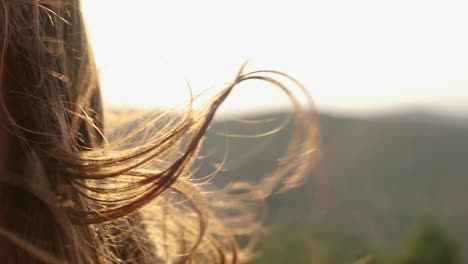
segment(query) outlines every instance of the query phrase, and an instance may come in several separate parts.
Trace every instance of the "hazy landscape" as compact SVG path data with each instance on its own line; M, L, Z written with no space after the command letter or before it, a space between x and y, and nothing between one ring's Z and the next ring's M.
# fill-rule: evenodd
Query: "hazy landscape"
M468 226L464 223L468 218L468 206L464 206L468 196L468 118L437 114L423 111L410 111L391 114L357 118L319 113L321 136L320 158L302 187L269 198L267 202L268 210L267 223L272 232L259 244L260 257L251 263L316 263L323 264L346 263L403 263L407 264L416 263L467 263L468 239ZM277 158L282 154L290 134L291 124L275 134L262 138L233 137L229 134L256 135L275 129L287 113L279 112L233 119L227 118L217 120L211 127L202 150L197 175L201 177L212 173L222 161L227 159L222 169L212 183L221 188L234 181L245 180L256 182L275 167ZM434 256L444 256L439 260ZM425 256L429 261L421 261Z
M370 255L374 260L367 263L394 263L405 247L409 235L417 224L430 218L450 239L455 240L460 253L468 250L468 228L465 222L468 218L468 206L464 205L468 198L468 122L464 118L440 115L422 111L410 111L396 114L357 118L320 114L321 138L321 159L303 187L270 198L268 202L269 210L268 223L277 228L261 247L266 256L253 263L295 263L288 260L305 261L309 263L349 263ZM199 172L201 176L213 171L213 164L218 164L228 153L225 169L214 179L214 184L220 186L239 179L257 180L274 167L275 161L287 142L290 126L269 137L252 139L230 137L225 134L241 134L254 135L273 129L286 113L278 113L240 118L264 121L255 124L226 119L216 122L212 127L202 153L207 155Z

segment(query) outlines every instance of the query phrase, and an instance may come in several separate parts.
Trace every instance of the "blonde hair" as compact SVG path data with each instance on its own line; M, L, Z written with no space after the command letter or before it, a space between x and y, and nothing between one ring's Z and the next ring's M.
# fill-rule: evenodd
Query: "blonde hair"
M0 208L5 211L0 214L0 258L6 263L155 263L236 263L246 261L254 256L256 234L261 234L262 227L252 209L272 193L289 189L300 185L317 152L318 130L314 113L308 111L279 79L283 78L303 89L300 83L286 74L275 71L259 71L244 73L242 68L234 80L216 95L208 106L199 112L190 108L183 115L165 119L164 115L149 118L127 135L111 142L104 137L103 114L97 71L83 21L79 0L1 0L0 17L3 21L1 28L0 72L4 74L1 118L3 126L11 137L11 161L0 188ZM295 126L290 143L275 172L267 176L259 183L237 182L230 185L228 189L208 194L192 176L192 165L217 110L237 85L249 80L262 80L273 84L285 92L291 99L295 108ZM238 237L250 237L247 242L239 243ZM135 144L134 139L143 135L144 139ZM153 128L163 120L165 125ZM305 91L309 105L311 100Z

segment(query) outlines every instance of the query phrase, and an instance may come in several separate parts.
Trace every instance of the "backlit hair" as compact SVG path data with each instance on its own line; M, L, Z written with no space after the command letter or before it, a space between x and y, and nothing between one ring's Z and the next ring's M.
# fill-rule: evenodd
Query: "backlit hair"
M0 118L2 126L11 139L8 161L7 175L1 177L0 192L0 258L3 263L68 263L72 264L135 263L237 263L246 261L253 257L258 234L262 234L262 227L255 209L258 204L274 192L287 190L300 185L316 154L318 134L315 116L295 98L281 80L302 87L299 82L285 74L274 71L258 71L246 73L241 69L233 81L220 91L206 107L196 111L189 107L185 113L179 116L167 113L146 119L126 135L110 142L104 136L104 116L96 67L84 24L79 0L0 0L0 71L3 75ZM237 85L249 80L260 80L273 84L290 97L295 110L293 117L295 126L286 152L273 173L264 177L260 183L235 182L225 190L208 193L193 177L192 165L217 110ZM309 105L311 100L305 92Z

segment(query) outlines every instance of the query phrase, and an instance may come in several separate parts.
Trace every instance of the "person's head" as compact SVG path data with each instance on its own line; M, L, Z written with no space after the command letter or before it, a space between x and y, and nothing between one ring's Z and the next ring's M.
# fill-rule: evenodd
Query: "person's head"
M95 128L89 128L90 120L101 130L102 107L95 64L88 40L86 31L80 9L80 1L76 0L55 1L25 0L10 1L4 0L1 4L0 17L2 21L0 33L1 41L0 58L2 75L3 105L2 112L6 113L5 119L10 129L27 137L31 143L41 144L41 150L46 145L56 147L60 146L67 147L79 145L85 148L94 146L101 141L97 135L93 135ZM91 115L88 120L82 116L87 113ZM61 145L52 141L61 141Z
M246 80L258 79L273 83L290 95L287 89L268 74L290 78L278 72L239 73L235 81L219 93L202 113L188 111L185 115L169 120L165 128L155 132L151 122L141 125L127 137L113 143L107 143L103 133L103 111L96 68L85 28L79 0L0 0L0 122L0 258L5 263L48 263L65 261L69 263L139 263L199 261L203 263L236 262L241 258L235 236L239 234L245 235L246 227L254 219L246 220L246 212L239 210L244 221L225 221L219 215L216 207L189 178L191 165L216 111L235 85ZM286 157L277 172L261 183L264 195L251 191L259 186L244 185L232 191L249 200L263 199L287 179L290 187L298 183L308 167L313 156L317 135L314 123L306 120L306 116L296 101L296 121L303 122L294 135ZM127 139L140 134L147 128L152 134L139 144L129 146ZM169 190L188 201L184 203L173 203L167 196ZM252 244L246 244L246 251L252 251ZM224 198L220 193L216 200Z
M20 0L2 0L0 4L0 60L1 84L0 109L2 144L1 148L3 165L0 172L1 188L1 227L34 246L60 258L76 259L77 263L83 262L79 256L70 254L86 252L91 255L92 247L82 243L76 243L71 231L92 242L90 228L73 226L64 210L59 210L60 206L55 205L65 199L73 199L78 203L76 190L68 191L67 187L73 184L74 179L65 176L67 167L66 160L75 159L79 162L81 151L99 146L102 142L102 107L95 66L80 9L80 4L78 0L55 1ZM3 239L0 254L7 263L35 263L38 259L33 252L24 252L29 249ZM62 195L62 189L67 189L66 194ZM76 167L84 173L84 169Z

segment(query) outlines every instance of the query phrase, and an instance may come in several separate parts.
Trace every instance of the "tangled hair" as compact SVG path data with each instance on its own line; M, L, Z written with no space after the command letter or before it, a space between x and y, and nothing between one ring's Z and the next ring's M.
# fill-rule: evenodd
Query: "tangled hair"
M149 118L126 135L109 143L104 135L102 106L96 67L87 36L78 0L0 0L0 53L0 72L2 76L2 87L0 116L2 127L9 139L6 174L0 176L0 259L5 263L68 263L72 264L131 263L232 263L245 262L254 256L255 242L262 229L256 207L272 193L289 189L300 185L316 154L318 133L315 116L295 98L280 79L302 87L299 82L285 74L274 71L257 71L246 73L241 69L233 81L220 91L206 107L196 111L190 108L182 115L175 117L169 114ZM217 110L237 85L249 80L260 80L273 84L290 97L295 109L294 121L295 126L287 149L276 170L258 183L238 182L231 184L226 190L206 192L205 186L193 177L193 165L205 135ZM136 137L145 138L134 143ZM305 91L307 99L311 105L311 100Z

